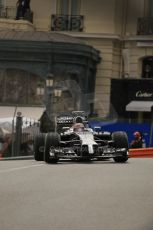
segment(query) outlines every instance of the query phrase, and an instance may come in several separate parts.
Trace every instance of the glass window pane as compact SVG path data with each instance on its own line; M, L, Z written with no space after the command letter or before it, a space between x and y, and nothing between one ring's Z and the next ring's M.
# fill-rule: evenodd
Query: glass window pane
M69 0L58 0L57 3L57 14L68 15L69 13Z
M150 0L150 7L149 5L150 11L150 17L153 17L153 0Z
M71 15L79 15L80 13L80 0L71 0Z
M68 15L79 15L80 13L80 8L81 0L58 0L57 3L57 14Z
M3 4L3 0L0 0L0 6L4 5Z

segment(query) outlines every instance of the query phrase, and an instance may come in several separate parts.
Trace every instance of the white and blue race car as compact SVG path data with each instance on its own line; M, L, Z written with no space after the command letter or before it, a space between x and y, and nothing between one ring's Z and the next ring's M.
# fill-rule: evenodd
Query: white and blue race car
M88 123L87 118L83 113L73 112L72 115L74 116L61 116L57 117L57 125L56 132L41 133L35 137L34 144L34 156L35 160L39 161L43 161L43 160L47 163L57 163L61 159L87 160L101 160L106 159L113 158L115 162L123 163L128 160L128 151L129 147L128 142L128 138L126 133L122 131L117 131L112 133L104 131L98 131L98 128L92 129L88 127Z

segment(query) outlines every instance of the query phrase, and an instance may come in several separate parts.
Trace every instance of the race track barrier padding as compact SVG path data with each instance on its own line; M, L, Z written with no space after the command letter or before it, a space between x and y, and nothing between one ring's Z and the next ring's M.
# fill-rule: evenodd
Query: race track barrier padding
M129 157L132 158L153 158L153 148L139 148L135 149L129 149Z

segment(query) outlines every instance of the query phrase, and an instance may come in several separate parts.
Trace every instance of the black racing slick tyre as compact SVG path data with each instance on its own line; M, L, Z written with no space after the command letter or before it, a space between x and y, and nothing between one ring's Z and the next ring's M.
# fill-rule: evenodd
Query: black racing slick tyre
M40 134L35 136L34 143L34 159L37 161L43 161L44 159L44 151L45 139L45 135L44 133L40 133Z
M114 146L116 149L119 148L125 148L125 151L122 152L122 156L120 156L114 157L114 161L118 163L123 163L127 161L128 159L128 151L129 147L127 134L125 132L121 131L117 131L117 132L112 133L112 139L114 142Z
M47 163L52 163L54 164L58 162L57 149L59 148L60 144L60 137L58 133L47 133L45 137L45 144L44 157L44 161Z

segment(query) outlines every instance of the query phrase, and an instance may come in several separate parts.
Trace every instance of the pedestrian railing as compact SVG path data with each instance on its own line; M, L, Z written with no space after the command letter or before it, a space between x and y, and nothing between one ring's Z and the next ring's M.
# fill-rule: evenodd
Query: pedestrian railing
M16 17L16 13L17 9L16 6L9 6L3 7L5 6L0 6L0 18L9 19L15 19ZM19 18L25 20L26 20L32 23L33 21L33 12L29 10L25 13L25 14L23 18Z
M17 132L20 130L15 128L14 132L13 133L11 129L8 130L11 130L6 133L0 133L1 135L1 139L3 139L2 144L1 142L2 147L0 149L0 157L3 158L9 157L26 156L33 155L33 150L34 140L35 136L39 134L40 132L39 128L39 124L38 122L34 122L31 124L26 126L22 124L21 130L18 134ZM10 127L12 126L10 123ZM19 137L20 135L20 139Z

